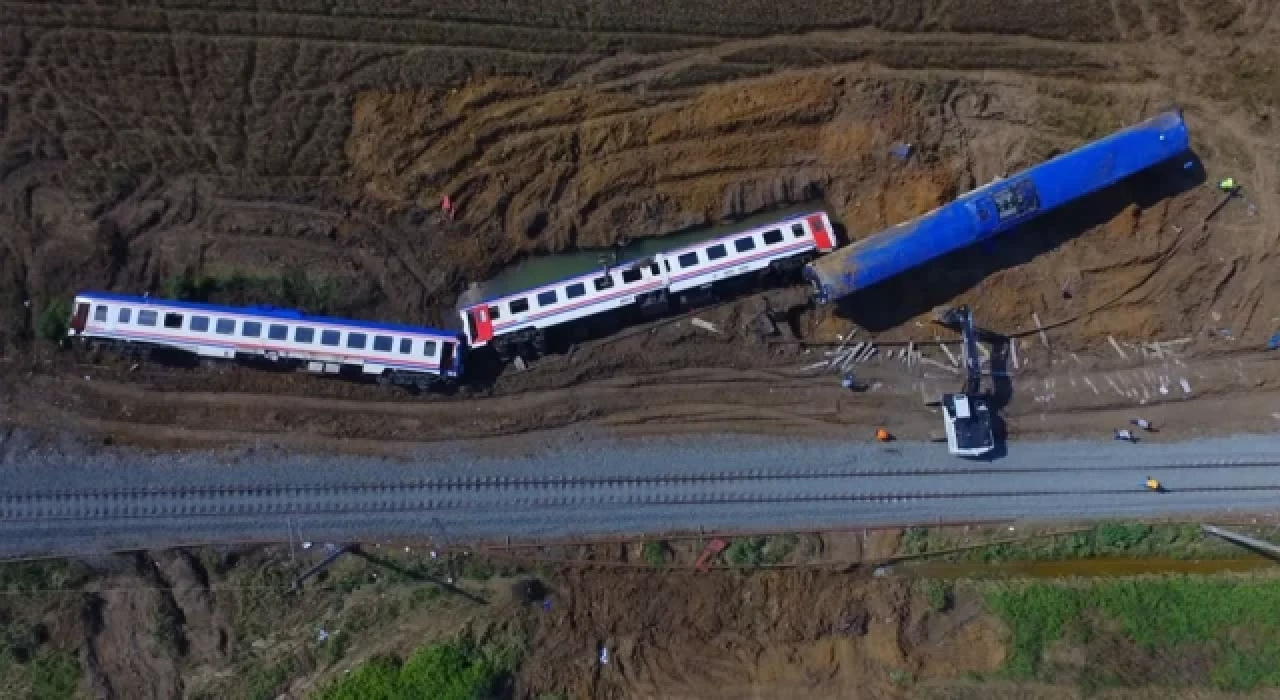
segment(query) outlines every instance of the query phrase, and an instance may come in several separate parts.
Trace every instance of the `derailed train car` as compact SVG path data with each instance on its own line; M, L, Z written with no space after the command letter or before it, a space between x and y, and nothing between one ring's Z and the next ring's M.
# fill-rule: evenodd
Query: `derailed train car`
M805 266L803 275L813 285L813 294L818 303L829 303L901 273L937 257L1010 230L1038 216L1189 151L1189 134L1181 112L1173 109L1023 171L974 190L926 214L856 242L812 262Z

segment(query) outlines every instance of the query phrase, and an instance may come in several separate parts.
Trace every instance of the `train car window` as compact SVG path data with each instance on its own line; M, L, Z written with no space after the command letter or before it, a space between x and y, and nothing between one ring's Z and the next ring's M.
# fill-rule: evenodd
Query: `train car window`
M412 339L406 338L401 338L399 345L399 352L402 354L409 354L411 351L412 343Z
M771 245L779 243L783 240L783 235L782 231L778 229L774 229L764 233L763 236L763 240L766 245Z
M148 310L141 310L138 315L138 324L146 326L156 326L158 315L156 311Z
M624 284L627 284L641 281L643 273L641 268L630 268L622 271L622 280Z
M431 357L436 355L436 349L437 345L436 341L425 341L424 346L423 355L426 356Z
M727 256L727 250L724 244L717 244L706 249L706 255L709 260L717 260Z
M585 284L580 282L569 285L566 289L566 297L572 299L585 295Z
M677 260L681 268L687 268L697 264L698 262L698 256L696 252L690 252L678 256Z
M104 305L99 305L95 307L94 314L94 321L99 322L106 322L108 315L108 308Z
M347 338L346 347L352 349L364 349L367 341L367 335L363 333L348 333Z
M183 324L184 317L182 314L169 312L164 315L163 322L163 327L171 329L180 329Z
M324 330L321 334L321 344L328 346L337 346L339 345L341 333L339 331L331 330Z
M791 230L795 238L801 238L805 237L806 233L804 226L800 223L796 223L791 226Z
M665 260L664 259L663 264L667 272L671 272L671 267L670 262L669 260Z
M527 312L529 308L529 304L527 298L520 298L511 301L509 304L510 309L513 314L517 314Z
M537 296L537 300L540 307L548 306L557 302L558 297L555 290L550 290L539 293Z
M661 269L657 263L653 263L649 265L650 271L653 276L659 276L661 273Z
M314 339L314 329L307 327L296 327L294 333L294 342L299 343L312 343Z
M241 334L244 337L260 337L262 325L260 322L246 321L242 323Z
M754 239L750 236L746 236L735 240L734 243L735 250L740 253L753 250L756 246Z
M121 308L119 311L117 321L119 323L129 323L131 320L131 308Z
M489 315L491 320L496 320L501 317L500 308L499 306L488 306Z
M208 332L210 317L202 316L192 316L190 324L190 330L197 332Z
M393 345L393 337L379 335L374 337L373 348L375 351L384 352L391 352Z
M217 319L215 326L215 332L219 334L228 335L232 334L234 331L236 322L232 319Z
M593 281L593 285L596 291L601 291L614 287L614 282L611 275L605 275L594 280Z
M268 327L268 337L273 340L286 340L288 336L288 327L280 324L273 324Z

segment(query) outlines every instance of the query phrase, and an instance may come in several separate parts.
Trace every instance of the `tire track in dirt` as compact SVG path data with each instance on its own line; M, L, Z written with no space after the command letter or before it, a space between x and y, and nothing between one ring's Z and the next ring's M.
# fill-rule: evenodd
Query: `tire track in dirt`
M144 291L176 272L273 274L285 265L307 265L321 275L376 278L377 291L358 301L357 316L415 321L445 317L460 286L523 254L653 234L821 194L853 237L915 215L950 195L1136 118L1173 97L1190 104L1194 132L1208 134L1210 162L1230 164L1235 148L1259 154L1249 184L1274 184L1272 143L1247 112L1200 86L1234 63L1214 61L1234 46L1267 45L1277 28L1256 2L1208 32L1205 2L1180 2L1181 18L1160 19L1169 7L1118 1L1095 17L1088 2L1056 3L1016 15L996 4L945 5L808 7L777 22L748 2L732 19L695 2L668 16L606 5L497 8L457 3L429 8L392 4L349 18L282 4L263 8L241 1L225 13L195 5L162 9L0 2L0 14L25 37L8 52L15 70L9 137L65 153L65 178L92 176L98 188L133 171L200 172L209 189L192 195L196 217L143 225L154 190L124 196L105 221L85 196L86 222L119 227L128 249L108 278L92 230L58 223L54 179L39 181L13 221L25 233L19 254L37 301L106 279L121 290ZM1010 256L998 265L971 259L920 274L940 289L887 292L866 306L920 312L953 299L977 304L995 327L1016 328L1033 312L1059 316L1129 284L1162 234L1161 207L1145 205L1117 212L1078 237ZM1246 303L1227 317L1236 334L1257 333L1274 310L1258 224L1229 211L1215 234L1176 254L1149 282L1142 301L1099 315L1062 343L1087 343L1109 334L1170 337L1195 330L1214 301L1194 301L1227 257L1238 269L1221 294ZM666 344L636 336L582 362L507 383L516 392L587 381L605 374L700 363L713 349L660 333ZM208 384L234 391L275 385L285 392L365 396L365 392L228 374ZM708 424L791 420L730 403L700 406L687 420ZM660 410L617 404L604 413L557 419L662 426ZM1076 306L1056 301L1059 273L1079 269ZM845 326L807 311L798 323L825 338ZM802 413L789 427L818 430L801 402L769 401L776 411ZM731 363L776 364L767 351L734 348ZM434 213L444 192L460 206L459 219L447 226ZM898 164L884 154L896 142L913 143L917 156ZM200 386L190 378L161 382L179 392ZM92 25L106 35L47 28ZM656 389L638 398L661 407L665 397ZM543 229L529 226L545 210L554 214ZM168 61L148 61L153 47L164 47ZM731 314L750 314L753 300L734 305ZM198 252L204 239L217 241L211 255ZM368 104L368 113L349 113L348 104ZM277 204L239 207L236 198Z

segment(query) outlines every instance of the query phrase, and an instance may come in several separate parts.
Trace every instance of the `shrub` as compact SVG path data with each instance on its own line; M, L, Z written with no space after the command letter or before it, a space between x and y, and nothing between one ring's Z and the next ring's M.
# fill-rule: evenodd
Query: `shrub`
M36 326L36 331L39 338L51 343L60 343L66 338L72 311L70 303L64 299L54 299L49 302L40 313Z
M40 655L31 665L31 682L32 696L41 700L69 700L77 695L81 674L80 663L69 653L63 651Z
M666 553L667 547L665 542L659 541L646 541L642 547L642 557L651 567L658 568L663 568L666 564Z
M779 564L785 560L800 542L796 535L782 535L773 537L746 537L735 539L725 551L725 557L734 566L740 568L749 568Z
M758 566L762 563L762 554L766 539L762 537L742 537L734 540L725 550L725 557L729 563L738 568L750 568Z
M364 664L339 681L323 690L316 696L317 700L364 700L372 698L431 698L435 700L471 700L495 697L508 671L482 650L463 640L431 645L420 650L403 663L389 657L377 657Z
M950 585L943 581L929 579L924 582L924 592L929 604L930 609L935 612L942 612L948 609L951 605L953 594Z
M246 680L245 697L249 700L272 700L278 696L281 688L293 673L294 669L294 659L289 657L265 669L257 669L249 673Z

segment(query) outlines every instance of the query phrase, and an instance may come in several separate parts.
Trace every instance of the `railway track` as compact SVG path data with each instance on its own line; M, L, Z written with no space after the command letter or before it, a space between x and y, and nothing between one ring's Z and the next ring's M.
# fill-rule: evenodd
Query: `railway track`
M1186 486L1175 491L1186 494L1274 492L1280 497L1280 478L1267 482L1268 473L1250 483L1216 484L1211 471L1271 470L1280 467L1280 460L1224 460L1121 466L1002 467L995 465L847 469L748 470L639 476L484 476L287 485L253 484L42 489L0 491L0 525L65 521L96 522L164 518L207 518L260 516L392 514L477 510L531 510L613 506L628 508L741 504L920 503L977 499L1116 496L1144 491L1134 473L1194 470L1197 479L1184 478ZM1043 484L1038 476L1062 473L1076 474L1079 486L1053 488Z

